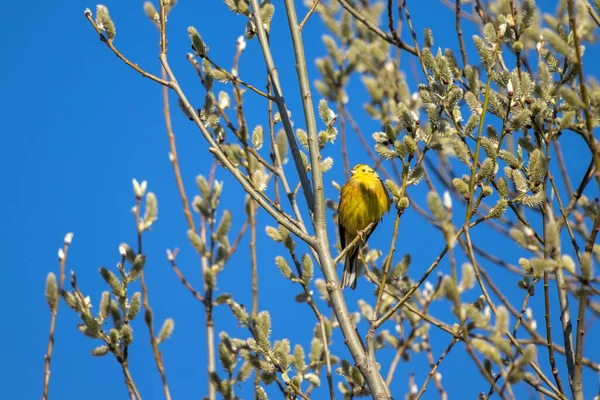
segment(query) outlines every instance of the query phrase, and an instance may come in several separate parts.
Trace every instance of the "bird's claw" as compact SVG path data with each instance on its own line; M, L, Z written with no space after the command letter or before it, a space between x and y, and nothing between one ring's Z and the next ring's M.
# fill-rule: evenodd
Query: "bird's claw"
M359 230L358 232L357 230L357 236L359 237L363 244L366 244L365 235L364 237L364 232Z

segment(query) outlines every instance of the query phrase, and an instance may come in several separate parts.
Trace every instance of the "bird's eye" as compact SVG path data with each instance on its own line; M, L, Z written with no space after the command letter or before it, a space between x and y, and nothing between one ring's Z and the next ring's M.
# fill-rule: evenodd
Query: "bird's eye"
M363 173L367 171L363 168L362 171Z

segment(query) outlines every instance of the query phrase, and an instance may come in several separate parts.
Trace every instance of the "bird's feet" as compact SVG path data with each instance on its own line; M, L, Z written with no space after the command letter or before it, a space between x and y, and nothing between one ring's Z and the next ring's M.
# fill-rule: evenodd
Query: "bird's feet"
M357 231L357 236L359 237L363 244L366 244L365 233L364 231L359 231L361 230Z
M367 236L367 235L371 228L368 225L368 227L362 230L357 231L357 236L359 237L363 244L366 244Z

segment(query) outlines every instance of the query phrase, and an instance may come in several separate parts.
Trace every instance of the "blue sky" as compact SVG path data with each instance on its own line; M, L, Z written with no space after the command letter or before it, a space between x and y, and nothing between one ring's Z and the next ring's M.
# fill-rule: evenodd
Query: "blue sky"
M161 347L173 399L197 398L206 394L206 358L203 308L177 280L165 257L166 248L182 248L177 262L191 283L201 288L199 260L188 242L185 222L169 159L162 109L161 88L124 65L102 44L83 14L85 7L95 9L95 4L78 0L43 3L11 2L0 27L0 41L5 57L0 69L4 96L0 100L4 137L0 165L5 189L0 201L4 274L0 287L5 299L4 329L0 331L0 353L5 361L0 367L0 398L39 398L42 386L43 358L47 343L49 314L44 297L44 283L47 271L58 271L57 251L66 232L75 233L66 268L76 270L80 286L96 306L105 285L98 273L98 266L113 268L118 260L118 243L135 241L131 179L147 180L159 203L159 219L152 231L143 236L147 255L146 274L157 330L165 317L175 318L175 335ZM76 331L77 316L62 303L59 312L50 392L53 399L126 397L121 371L113 357L93 358L88 354L96 344ZM243 33L246 22L230 13L221 1L201 2L181 1L169 17L169 56L175 73L190 100L199 108L205 94L185 56L190 50L186 27L195 25L209 46L212 58L228 69L231 65L237 37ZM264 211L259 214L259 242L260 308L272 311L273 339L285 338L309 348L315 319L308 307L294 302L292 296L301 290L282 278L272 260L284 250L262 234L265 223L273 224ZM130 59L158 75L158 34L142 11L142 2L110 1L106 3L117 26L116 46ZM173 121L184 179L189 197L196 195L195 175L208 173L212 159L197 129L179 111L175 97L171 97ZM403 216L395 260L410 251L413 256L413 277L428 266L443 246L443 238L411 209ZM277 9L272 31L275 60L296 127L304 127L288 30L281 1L274 1ZM135 341L130 353L132 373L145 400L164 398L148 340L148 332L141 318L134 322ZM441 365L444 386L451 397L473 398L486 388L472 363L461 351L453 351ZM218 281L219 293L231 292L239 303L251 304L248 236ZM434 1L436 14L419 2L410 11L420 36L425 24L433 27L437 46L456 49L453 13ZM264 64L257 41L250 41L240 66L240 76L263 89L265 81ZM426 358L421 354L398 367L391 391L400 399L406 391L408 374L416 371L419 386L428 371ZM225 181L225 194L221 206L234 211L232 234L237 232L246 218L239 212L242 189L221 169L216 178ZM351 83L349 108L367 136L381 128L361 111L364 97L358 78ZM579 138L563 137L567 160L578 180L585 168L587 153ZM308 61L324 54L319 18L314 16L303 31ZM493 254L506 254L513 264L524 254L508 242L486 239L492 230L481 228L481 244ZM237 326L227 307L215 310L216 333L225 330L232 336L246 338L249 334ZM516 288L516 279L484 263L515 304L520 304L524 293ZM266 122L265 101L248 93L245 104L250 126ZM393 218L388 217L370 241L387 250ZM352 311L358 298L372 299L370 287L362 280L356 293L345 292ZM354 136L349 141L350 163L369 162ZM449 335L431 330L435 358L448 346ZM339 162L325 180L344 181L338 146L326 151ZM586 399L597 391L596 376L586 369ZM542 286L530 303L542 325ZM403 53L402 67L410 78L417 69L414 58ZM332 351L344 358L350 358L338 331ZM446 302L434 305L432 313L452 322ZM588 70L600 60L594 48L586 52ZM598 357L600 346L588 338L586 354ZM387 351L380 358L385 373L394 353ZM411 188L411 195L424 200L425 186ZM252 398L251 389L247 384L237 391L239 397ZM470 49L470 36L476 31L465 23L465 36ZM423 398L438 397L432 384ZM338 197L334 187L327 185L327 197ZM311 80L318 78L312 61L309 65ZM564 361L559 357L559 364L566 386ZM553 327L560 325L555 304ZM539 347L539 358L546 362L545 350ZM448 262L443 262L439 270L449 272ZM597 326L590 329L590 335L599 334ZM464 296L475 300L476 290ZM305 7L299 5L299 15L304 15ZM417 86L411 77L411 91ZM323 389L314 396L326 396ZM561 342L556 329L555 340Z

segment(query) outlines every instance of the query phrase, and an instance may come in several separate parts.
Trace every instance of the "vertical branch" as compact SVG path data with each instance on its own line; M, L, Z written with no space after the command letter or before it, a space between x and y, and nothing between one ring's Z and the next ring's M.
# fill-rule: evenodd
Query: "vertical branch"
M47 349L46 353L44 356L44 374L43 387L42 400L47 400L48 396L50 376L50 368L53 351L55 327L60 299L59 297L63 287L65 275L65 268L68 250L72 239L73 233L68 233L65 235L63 247L59 251L59 262L60 266L59 273L59 279L56 291L56 298L51 308L51 316Z
M549 286L548 282L549 280L548 272L544 272L544 294L545 314L546 336L548 352L549 361L552 372L556 383L559 390L563 393L562 383L560 379L556 365L554 351L551 327L550 309Z
M183 207L183 211L190 230L195 231L196 229L192 214L189 205L189 203L182 177L178 159L175 136L172 129L168 93L169 89L165 86L162 87L163 101L163 111L168 138L170 151L169 152L169 158L173 167L173 171ZM166 74L164 68L162 68L162 78L166 80Z
M205 316L205 320L207 355L207 368L209 387L209 400L216 400L216 387L211 375L215 372L215 352L214 329L214 323L212 309L212 297L213 293L206 280L206 274L212 263L207 256L203 255L201 257L201 267L202 271L204 296ZM202 215L200 225L200 236L203 242L206 243L207 234L206 223L206 219ZM209 181L209 185L212 186L213 177Z
M348 347L357 366L364 377L371 391L372 398L385 399L391 398L380 372L368 359L355 327L351 320L345 301L338 283L338 276L331 256L326 224L326 213L324 191L316 129L316 124L303 45L295 8L294 0L284 0L296 60L297 72L307 130L314 196L313 224L315 229L316 243L315 249L327 283L327 289L333 304L333 308ZM255 11L258 4L258 0L251 0Z
M580 40L577 31L576 17L575 13L574 0L567 0L567 4L570 26L572 33L575 52L579 77L579 83L586 125L586 140L591 152L592 159L596 168L595 178L598 185L600 187L600 146L596 141L593 132L593 125L592 116L589 110L587 88L585 82L580 44Z
M543 272L544 282L544 296L546 331L549 352L549 361L554 379L561 394L564 394L561 380L555 363L554 350L552 346L552 335L550 321L550 303L548 293L548 272ZM543 245L543 250L544 260L550 256L553 257L556 255L556 249L549 248L549 241L547 235L547 224L555 224L552 208L547 196L545 196L542 211ZM544 177L543 184L544 189L547 193L548 182L550 167L550 140L542 135L536 135L540 148L542 147L542 138L546 149L544 160L545 166L547 172ZM556 191L556 196L561 209L562 209L562 204L559 193ZM511 1L511 7L515 14L514 5ZM548 213L548 219L546 215Z
M342 91L340 87L338 94L337 104L338 116L340 127L340 136L341 150L344 168L344 175L348 180L350 173L350 166L348 156L346 136L345 108L343 102L342 95Z
M577 31L577 27L575 11L574 0L568 0L567 3L570 27L572 33L579 77L579 83L582 102L586 125L586 140L590 149L593 162L596 168L595 179L600 188L600 148L593 134L593 127L592 116L589 110L587 90L583 68L580 41ZM582 367L581 363L583 342L585 312L587 300L587 291L582 285L582 291L579 301L577 324L576 345L576 353L573 357L573 346L571 334L567 339L565 331L565 349L571 352L567 358L569 366L569 375L571 379L571 389L576 400L583 399L582 382ZM591 252L597 233L600 222L600 214L595 217L594 228L585 247L585 253ZM568 291L564 285L563 294L566 301L568 297L564 292ZM557 272L557 285L561 283L558 281L559 275ZM569 321L567 328L572 328ZM561 282L564 284L564 276ZM562 271L558 271L562 276ZM566 305L568 308L568 301Z
M131 398L134 400L142 400L142 399L131 375L128 367L128 363L126 353L120 351L120 348L114 344L106 334L100 329L99 332L99 338L103 340L106 345L115 357L117 361L122 367L126 385ZM74 272L71 272L71 277L70 282L73 289L81 304L86 304L86 300L77 285L77 278ZM95 318L91 313L89 308L83 307L81 314L85 314L87 319L91 320Z
M325 360L330 399L334 400L335 398L334 386L332 377L331 358L327 336L324 316L319 310L315 302L307 281L304 277L303 269L293 248L292 247L289 251L297 272L300 279L298 283L302 285L303 290L306 297L306 303L310 306L318 321L321 335L321 340L323 345L323 349Z
M575 346L573 389L575 399L583 398L583 366L582 361L585 330L585 312L586 312L589 289L585 286L589 284L588 279L591 274L583 268L593 268L591 260L593 248L600 228L600 210L595 217L593 228L584 248L585 252L581 260L582 275L583 279L579 293L579 301L577 321L576 340ZM585 259L590 260L589 265L584 267Z
M378 317L378 312L380 307L383 294L387 278L391 265L393 254L395 250L395 245L397 238L399 227L400 220L404 210L399 209L396 215L394 225L392 238L389 251L388 256L385 261L383 272L382 280L381 284L379 288L377 299L373 313L372 322L375 323ZM372 333L374 336L374 324L372 324L371 327L373 331Z
M573 392L574 364L574 352L572 332L572 324L569 306L568 291L568 286L565 280L563 268L557 268L555 272L556 282L556 287L558 295L560 310L560 317L564 343L565 349L565 355L569 377L569 383Z
M482 133L489 102L489 97L491 86L492 75L491 70L496 59L500 45L500 35L494 47L490 68L487 72L487 79L483 105L477 133L476 148L473 157L473 165L472 167L469 185L469 195L465 220L465 234L468 235L469 227L469 223L473 212L472 208L475 186L476 173L479 162L479 157L482 139Z
M573 197L573 190L570 178L569 178L568 174L562 153L562 150L559 141L554 139L553 144L557 158L557 162L559 166L562 178L565 185L567 191L568 197Z
M140 280L142 292L142 299L145 316L145 321L149 329L150 341L154 356L156 365L160 375L166 400L171 400L170 392L162 359L162 355L158 348L153 323L153 312L149 305L148 289L146 283L143 269L140 274ZM170 114L168 100L168 87L163 86L163 111L165 118L165 123L170 145L170 150L169 157L173 166L184 208L184 213L187 219L193 223L179 169L175 144L175 138L171 126ZM162 0L160 3L159 28L160 34L160 50L161 54L166 53L166 11ZM136 196L135 218L138 238L138 254L142 255L142 240L143 228L140 220L141 206L141 196ZM165 71L162 67L162 79L165 80Z
M275 99L286 134L296 169L298 173L301 184L309 210L313 211L315 201L313 192L301 157L300 152L286 108L277 71L271 53L265 28L262 22L262 17L260 7L257 0L250 0L254 17L254 24L263 53L271 81L273 84L273 88Z
M462 30L461 25L461 0L456 0L455 15L455 26L459 43L462 60L465 67L468 65L468 60L467 53L465 47Z
M251 315L255 318L258 314L258 273L257 269L256 236L256 221L257 207L255 202L250 199L250 232L251 236L250 241L251 265L251 270L252 278L251 282L252 288L252 310Z
M142 300L144 311L144 318L149 330L150 341L158 371L161 377L164 393L167 400L171 399L170 393L165 372L161 354L158 348L158 344L156 340L155 332L153 324L153 312L149 304L148 290L143 269L140 273L140 281L142 292ZM143 228L141 221L141 196L136 196L136 203L134 215L135 216L138 242L137 254L143 254L142 244ZM124 374L129 372L124 370Z

